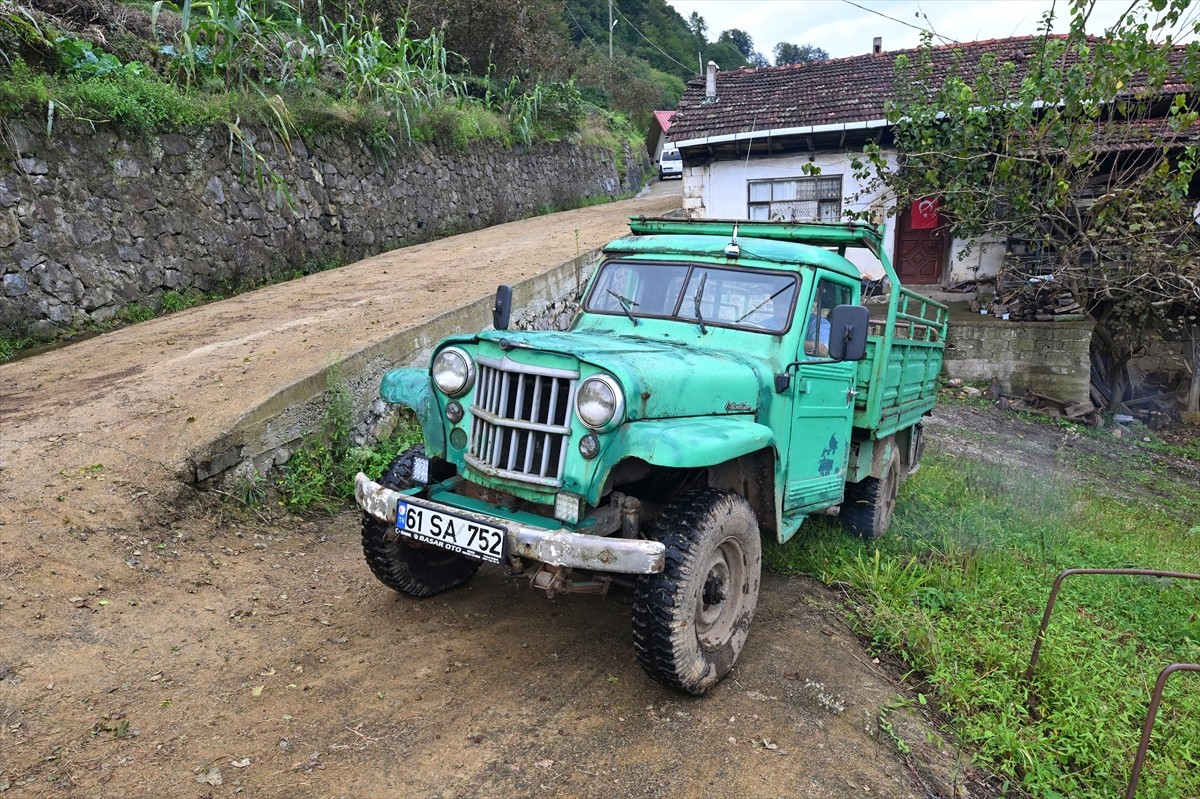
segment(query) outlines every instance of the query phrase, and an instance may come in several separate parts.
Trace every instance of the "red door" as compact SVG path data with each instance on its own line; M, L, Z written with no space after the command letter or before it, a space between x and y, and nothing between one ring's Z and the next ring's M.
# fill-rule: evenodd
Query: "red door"
M901 213L896 231L895 254L895 267L902 283L906 285L934 285L940 283L946 256L946 234L938 227L927 229L914 229L912 209L908 208Z

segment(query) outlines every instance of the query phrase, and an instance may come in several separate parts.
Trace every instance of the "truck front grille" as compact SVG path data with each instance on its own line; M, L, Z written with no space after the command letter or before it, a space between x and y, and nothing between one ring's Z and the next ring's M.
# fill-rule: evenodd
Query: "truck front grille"
M561 487L570 428L570 415L579 373L575 371L540 367L516 363L507 358L500 359L476 358L478 370L474 403L470 406L471 424L470 447L466 459L469 464L483 473L551 487Z

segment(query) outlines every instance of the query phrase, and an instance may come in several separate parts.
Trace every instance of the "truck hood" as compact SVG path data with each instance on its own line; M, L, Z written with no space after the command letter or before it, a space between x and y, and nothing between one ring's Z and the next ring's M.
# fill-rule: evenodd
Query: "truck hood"
M509 331L488 331L477 335L481 354L523 361L522 351L532 350L572 357L579 362L610 373L620 381L626 392L626 413L628 419L650 419L719 414L754 413L758 410L760 387L771 383L770 370L766 364L758 364L762 377L744 356L715 350L701 350L680 344L590 333ZM500 340L505 342L508 350L501 350ZM584 378L592 370L583 368Z

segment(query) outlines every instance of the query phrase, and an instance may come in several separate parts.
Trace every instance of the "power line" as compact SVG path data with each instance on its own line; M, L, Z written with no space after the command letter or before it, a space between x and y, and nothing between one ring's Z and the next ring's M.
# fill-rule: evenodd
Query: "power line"
M691 68L681 63L648 38L635 26L628 19L619 9L614 6L616 13L645 41L661 53L672 62L684 69L690 71Z
M603 49L590 38L584 28L575 16L568 5L563 6L567 12L585 40L595 48L602 56L604 53Z
M840 0L842 2L867 12L906 26L918 31L924 31L926 29L906 21L889 15L850 0ZM957 40L943 36L931 28L929 28L930 32L936 37L944 42L948 43L959 44Z
M588 36L586 31L570 9L569 5L563 6L579 30L584 39L610 64L610 77L613 64L607 58L603 47L598 44ZM622 77L633 77L633 75L625 65L617 65L618 74Z

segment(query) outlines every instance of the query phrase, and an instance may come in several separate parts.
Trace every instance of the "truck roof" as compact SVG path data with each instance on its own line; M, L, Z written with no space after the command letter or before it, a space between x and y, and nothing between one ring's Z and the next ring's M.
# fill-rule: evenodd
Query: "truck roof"
M859 222L795 222L778 220L684 219L642 216L630 218L629 223L633 234L690 234L713 235L729 237L736 231L742 236L836 248L841 252L848 248L864 248L880 258L883 244L883 226Z
M648 255L714 258L733 263L743 260L752 260L793 267L798 264L821 267L858 280L860 273L856 266L838 253L820 246L785 241L739 236L737 240L740 250L740 256L728 257L726 247L731 241L731 236L672 233L660 234L628 236L612 242L603 249L606 255L615 256Z

